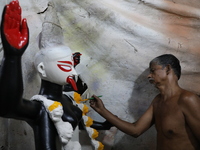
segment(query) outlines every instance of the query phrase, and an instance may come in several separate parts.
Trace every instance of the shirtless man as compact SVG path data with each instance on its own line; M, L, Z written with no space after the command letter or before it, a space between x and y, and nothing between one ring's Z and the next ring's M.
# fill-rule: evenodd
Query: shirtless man
M200 123L200 98L195 94L181 88L178 83L181 73L181 67L178 59L174 56L170 54L165 54L155 58L151 61L149 66L150 70L148 77L150 83L155 85L155 86L160 92L153 100L151 104L147 110L136 122L132 123L127 122L120 119L114 115L108 110L105 107L101 99L94 95L95 100L91 100L90 103L91 107L120 130L134 137L138 137L147 130L153 125L155 125L157 132L157 150L200 150L200 129L199 131Z

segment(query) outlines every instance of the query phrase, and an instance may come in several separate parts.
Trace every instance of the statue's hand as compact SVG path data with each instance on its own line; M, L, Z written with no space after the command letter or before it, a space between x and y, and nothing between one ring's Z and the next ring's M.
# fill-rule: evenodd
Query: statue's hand
M5 55L16 55L21 56L27 47L28 46L29 38L29 32L26 19L23 19L21 22L21 8L19 4L18 0L14 0L4 7L4 10L2 15L1 28L1 35L4 51Z

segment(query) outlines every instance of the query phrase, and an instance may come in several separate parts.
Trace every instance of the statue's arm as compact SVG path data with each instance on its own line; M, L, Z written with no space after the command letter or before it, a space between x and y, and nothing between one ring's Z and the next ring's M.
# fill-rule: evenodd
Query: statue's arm
M1 27L1 38L3 46L4 55L2 60L0 72L0 116L7 117L19 117L19 116L16 115L21 115L20 117L24 116L23 115L23 111L25 111L28 107L31 112L33 105L32 107L32 102L27 102L23 103L22 94L23 96L23 82L22 77L21 58L28 45L29 39L29 30L27 24L26 19L21 20L21 9L18 1L12 1L12 2L4 7L4 10L2 14ZM21 110L23 106L24 110ZM39 105L35 107L39 107Z
M107 120L104 122L93 121L93 125L92 123L91 127L97 130L108 130L112 127L114 126L109 122Z

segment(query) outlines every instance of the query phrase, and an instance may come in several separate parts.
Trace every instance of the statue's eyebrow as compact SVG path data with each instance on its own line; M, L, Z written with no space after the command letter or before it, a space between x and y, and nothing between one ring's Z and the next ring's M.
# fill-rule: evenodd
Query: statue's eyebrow
M60 63L68 64L73 65L71 61L57 61Z

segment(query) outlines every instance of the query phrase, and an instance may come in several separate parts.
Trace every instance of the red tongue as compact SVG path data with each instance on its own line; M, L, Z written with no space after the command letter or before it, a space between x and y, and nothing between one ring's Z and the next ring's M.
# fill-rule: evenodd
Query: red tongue
M67 80L68 83L72 86L75 91L78 91L76 84L76 83L73 79L72 77L68 77Z

